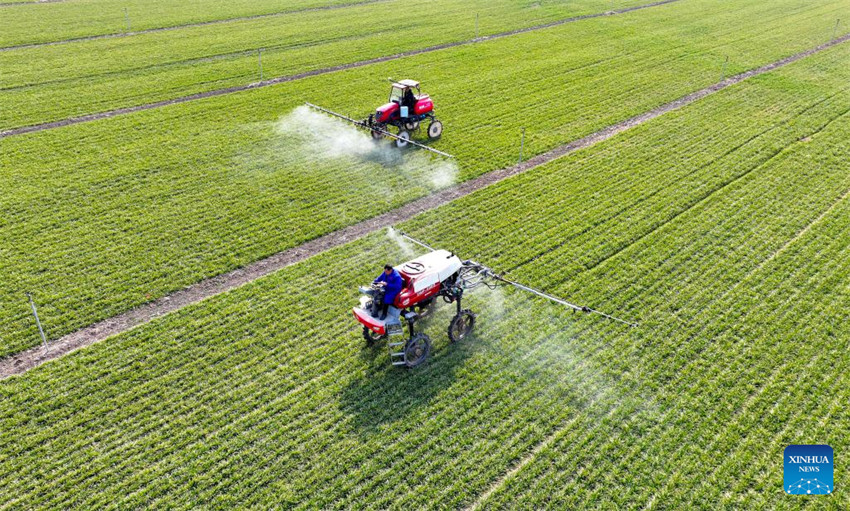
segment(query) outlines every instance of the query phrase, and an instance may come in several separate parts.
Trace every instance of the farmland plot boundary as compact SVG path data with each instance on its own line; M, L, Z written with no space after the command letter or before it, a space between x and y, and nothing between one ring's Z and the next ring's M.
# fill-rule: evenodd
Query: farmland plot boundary
M589 19L632 12L673 3L681 0L662 0L651 3L614 10L571 17L539 25L532 26L466 40L440 44L400 53L289 75L281 76L253 83L202 92L160 101L115 109L111 110L0 131L0 139L13 136L115 117L121 115L189 102L202 99L236 93L299 80L310 77L363 67L370 65L467 45L499 39Z
M35 1L19 2L8 2L0 3L0 8L6 7L25 6L42 4L51 3L63 3L68 0L33 0Z
M589 264L584 271L589 271L615 257L622 252L648 238L667 225L696 207L704 203L713 196L736 183L745 179L754 172L768 165L776 158L793 146L793 144L775 150L762 162L727 180L722 182L716 187L707 190L684 208L629 243L623 245L604 257ZM797 234L767 260L762 264L766 264L786 249L797 239L804 235L811 227L815 225L845 198L850 192L850 189L817 219ZM819 129L813 135L821 131L834 121L848 115L850 110L845 110ZM523 262L510 270L525 266L528 262ZM532 261L544 256L547 252L536 255ZM843 89L831 97L836 95L846 93L848 89ZM825 98L813 106L818 105L829 98ZM558 245L554 250L562 245Z
M822 213L817 218L807 225L792 238L790 239L777 250L765 261L758 267L754 269L752 273L759 271L764 266L787 250L792 245L807 234L811 229L819 224L837 207L850 196L850 188L834 202Z
M751 390L747 399L737 406L733 413L733 417L737 417L743 414L756 400L760 399L766 389L777 384L786 381L777 377L785 374L785 370L789 365L788 361L786 363L771 368L770 376L760 381L758 387ZM821 222L824 216L834 210L836 206L842 202L846 194L828 207L827 213L821 215L811 222L810 226L814 226ZM557 438L562 435L569 432L567 427L562 427L559 431L555 431L543 440L549 445L552 445L555 441L548 438ZM664 424L672 410L669 410L655 421L655 425L649 434L656 434L660 426ZM646 506L642 509L650 509L651 504L671 485L667 484L662 489L653 494L647 501ZM807 369L815 367L828 357L823 357L817 358L813 357L812 359L807 361L806 367ZM700 383L700 381L690 382L687 388L681 391L682 395L692 391ZM828 408L833 409L843 399L847 399L842 396L836 396L832 401ZM497 481L496 486L488 495L490 496L499 492L504 484L499 485ZM776 438L781 438L782 434L787 431L789 427L794 427L790 424L786 424L778 434ZM502 477L499 481L506 483L515 476L517 471L514 470L511 477ZM809 232L808 226L791 239L795 240L799 239L804 232ZM740 282L748 281L758 271L748 273ZM729 308L720 312L724 317L733 313L733 309ZM716 440L712 439L704 450L710 450L716 444ZM632 457L637 455L639 448L634 448L628 453ZM686 367L691 367L699 358L694 356L692 361L688 363ZM534 449L531 451L539 455L547 449ZM487 501L483 498L479 498L474 505L479 505ZM734 369L727 367L722 369L723 373L727 374ZM673 452L677 454L683 450L686 446L682 445ZM726 293L714 303L720 303L729 293ZM523 457L523 466L528 466L533 460L526 461ZM596 430L586 433L584 438L593 434ZM750 441L750 435L745 435L743 439ZM677 475L681 472L677 469L673 475ZM717 469L712 472L713 476L718 473ZM767 262L758 268L763 269ZM841 374L841 371L836 371L836 374ZM805 303L805 299L798 302ZM787 399L787 394L782 397ZM652 398L654 402L658 398ZM680 370L680 374L685 371ZM527 457L531 457L530 453ZM704 482L702 486L706 486Z
M377 3L389 2L394 0L363 0L353 3L308 7L294 10L252 15L182 24L151 28L142 30L85 36L45 42L20 44L10 46L0 47L0 51L9 51L65 44L95 40L127 37L150 33L162 32L194 27L198 27L242 21L246 21L309 12L333 10L362 6ZM65 1L63 0L39 0L39 2L2 4L0 6L27 5L34 3L43 3L47 1Z
M490 498L510 481L525 467L532 463L535 458L552 446L570 431L571 420L565 420L538 443L497 479L470 505L465 509L480 509ZM846 199L850 196L850 189L848 189L815 218L806 225L779 248L774 251L755 268L746 274L738 283L712 302L711 308L720 303L744 282L748 282L756 274L819 224L828 216ZM766 390L779 381L790 363L789 362L773 367L769 376L761 382L735 410L732 416L736 418L750 408L753 403L763 395ZM652 495L643 509L650 509L659 494L663 494L670 485L669 483ZM657 425L665 424L672 409L656 420ZM816 366L821 360L813 357L806 365L810 368ZM691 382L685 393L691 392L700 382ZM705 450L711 451L718 439L714 439ZM659 401L656 395L647 406L655 405ZM832 400L833 405L840 402L842 396L837 396ZM733 314L732 309L726 309L722 314L726 316ZM693 357L687 366L692 366L699 357ZM781 432L787 431L792 425L787 423ZM683 450L685 446L681 446L675 451L676 455ZM584 438L593 434L595 429L586 433ZM847 111L835 118L846 117ZM719 469L715 469L712 474L716 474ZM704 331L705 325L699 332ZM727 372L732 369L724 368ZM630 454L635 455L634 449Z
M577 421L577 418L572 418L558 425L555 430L534 446L532 450L501 476L477 498L473 504L463 509L469 511L473 511L481 508L482 504L487 501L494 492L504 485L504 483L511 479L533 460L538 454L550 446L554 441L558 439L560 432L567 430Z
M628 207L624 206L606 217L580 231L563 238L560 242L537 254L504 269L504 273L510 273L555 252L564 247L575 239L585 234L597 226L611 221L621 216L624 212L628 211ZM720 187L709 190L706 195L692 203L676 214L640 238L644 238L661 228L697 205L702 202L708 197L734 182L742 179L759 167L753 167L720 185ZM722 158L739 150L743 147L775 128L771 127L757 133L721 154L717 159ZM629 247L625 246L615 252L602 259L591 264L588 270L603 263ZM807 108L807 110L815 107L839 94L846 93L849 89L844 89L830 96L826 97ZM666 188L660 188L641 200L641 202L663 192ZM713 160L702 165L699 170L709 166L718 160ZM779 150L771 158L776 156L787 147ZM767 161L760 164L760 166L766 165ZM639 241L639 239L631 243L631 245Z
M0 379L21 373L76 350L129 330L187 306L239 287L320 253L347 243L453 201L508 178L522 173L579 150L593 146L623 132L752 77L766 73L848 41L850 34L808 50L726 79L720 82L561 146L516 165L496 170L422 198L390 211L330 233L230 272L203 280L171 294L66 335L43 347L33 348L0 360Z
M754 268L738 283L725 292L718 300L721 300L738 288L742 282L746 282L754 275L760 271L767 265L786 251L793 245L807 234L810 230L818 225L838 207L841 203L850 198L850 189L848 189L840 196L833 203L818 216L776 250L767 258Z

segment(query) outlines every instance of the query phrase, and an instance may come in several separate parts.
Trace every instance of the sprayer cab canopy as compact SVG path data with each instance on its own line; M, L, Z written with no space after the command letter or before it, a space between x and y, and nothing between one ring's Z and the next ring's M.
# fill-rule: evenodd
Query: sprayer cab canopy
M406 93L412 89L415 89L415 95L414 97L418 99L418 97L421 93L420 89L420 85L418 81L406 79L392 84L392 86L389 101L402 104Z

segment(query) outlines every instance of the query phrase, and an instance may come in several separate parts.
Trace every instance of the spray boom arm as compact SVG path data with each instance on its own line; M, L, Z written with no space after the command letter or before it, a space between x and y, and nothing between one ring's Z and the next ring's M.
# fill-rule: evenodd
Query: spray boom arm
M379 133L384 136L394 139L399 139L399 136L388 131L373 126L369 126L363 121L359 121L352 118L308 102L304 103L309 107L346 121L358 127ZM451 155L407 138L406 142L417 147L448 158L455 158Z
M464 289L473 289L481 285L493 289L500 284L506 284L549 300L577 311L596 314L611 320L628 325L632 327L638 327L637 323L630 322L586 306L577 305L555 296L510 280L496 273L490 268L472 260L464 260L458 275L458 284ZM409 241L428 250L435 251L433 247L410 236L403 232L399 231L400 235ZM497 281L494 283L488 282L491 280Z

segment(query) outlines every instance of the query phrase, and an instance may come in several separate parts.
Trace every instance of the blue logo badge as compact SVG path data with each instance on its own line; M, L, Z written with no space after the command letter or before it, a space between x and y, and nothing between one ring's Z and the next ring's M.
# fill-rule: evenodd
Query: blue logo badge
M834 459L833 449L827 445L789 445L784 452L784 490L786 494L801 495L824 495L834 493L833 465Z

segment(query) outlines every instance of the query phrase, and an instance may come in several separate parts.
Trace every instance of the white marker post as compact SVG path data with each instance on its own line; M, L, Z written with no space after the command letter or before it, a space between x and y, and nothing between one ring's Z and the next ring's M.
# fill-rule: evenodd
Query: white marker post
M38 315L37 310L35 305L31 294L27 292L27 294L31 307L33 313L36 321L39 332L43 341L43 344L46 349L47 343L45 335Z
M720 80L721 82L725 80L725 76L728 62L729 62L729 58L727 55L726 57L722 67L721 79Z
M128 10L125 6L124 10L126 27L126 31L128 34L131 30L131 25Z

